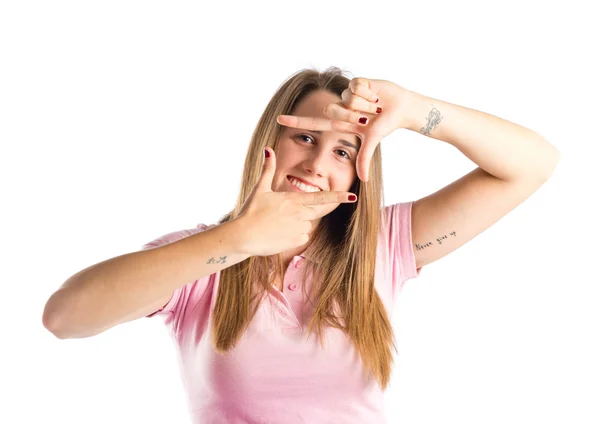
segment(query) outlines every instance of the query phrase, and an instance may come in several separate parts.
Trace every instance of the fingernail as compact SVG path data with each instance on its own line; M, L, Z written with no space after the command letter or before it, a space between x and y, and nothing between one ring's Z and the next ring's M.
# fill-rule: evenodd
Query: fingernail
M357 195L351 194L348 196L348 200L353 201L355 201L357 197L355 196Z
M375 102L377 102L375 103L379 102L379 98L377 98Z
M362 117L359 119L359 123L361 124L365 124L367 123L367 119L366 117Z
M270 156L270 152L266 149L264 150L265 154L265 158L269 158Z
M382 108L381 107L377 107L376 113L378 113L378 114L382 112Z

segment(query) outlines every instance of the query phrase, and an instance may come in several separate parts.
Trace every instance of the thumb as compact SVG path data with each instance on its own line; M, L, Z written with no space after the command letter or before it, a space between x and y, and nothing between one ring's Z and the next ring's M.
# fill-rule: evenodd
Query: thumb
M257 190L263 192L271 191L272 185L276 164L275 154L273 150L267 147L265 149L265 154L262 171L257 184Z
M377 137L373 137L369 139L365 139L361 145L359 153L357 157L357 175L362 181L367 182L368 180L369 169L371 164L371 160L375 150L380 141Z

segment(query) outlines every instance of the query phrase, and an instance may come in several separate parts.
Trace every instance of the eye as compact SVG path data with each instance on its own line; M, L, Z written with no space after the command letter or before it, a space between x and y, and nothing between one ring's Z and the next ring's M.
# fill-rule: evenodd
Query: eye
M299 134L295 137L299 139L303 139L305 138L310 140L314 142L314 139L311 137L305 134ZM335 151L337 152L341 152L345 155L338 155L347 159L351 159L351 156L344 150L339 149Z
M298 137L297 138L301 139L303 138L307 138L314 141L312 138L312 137L309 136L304 134L300 134L296 136Z

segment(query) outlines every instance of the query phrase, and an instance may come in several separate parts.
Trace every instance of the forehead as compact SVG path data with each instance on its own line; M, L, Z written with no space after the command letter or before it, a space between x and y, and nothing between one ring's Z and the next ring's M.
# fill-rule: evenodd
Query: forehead
M319 117L328 119L324 113L325 108L328 104L341 102L341 97L329 91L323 90L318 90L310 93L294 106L291 114L297 116L304 116ZM361 142L359 137L352 133L338 132L327 132L327 133L341 136L342 135L346 135L348 140L352 140L352 135L359 146Z
M324 108L330 103L340 102L342 98L331 92L322 90L312 92L307 95L299 102L295 106L292 113L295 115L325 117L324 113Z

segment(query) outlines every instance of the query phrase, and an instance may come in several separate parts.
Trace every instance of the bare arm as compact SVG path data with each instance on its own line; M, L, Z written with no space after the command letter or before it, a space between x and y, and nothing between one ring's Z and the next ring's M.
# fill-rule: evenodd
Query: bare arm
M59 338L81 338L96 335L116 325L145 316L157 310L168 302L176 289L201 278L219 271L247 259L249 255L242 253L237 241L239 221L234 220L169 244L152 249L129 253L109 259L82 270L68 279L47 301L43 315L43 323L46 328Z

